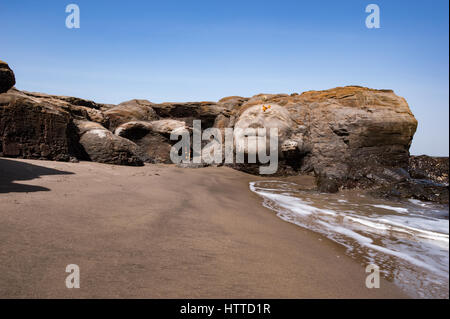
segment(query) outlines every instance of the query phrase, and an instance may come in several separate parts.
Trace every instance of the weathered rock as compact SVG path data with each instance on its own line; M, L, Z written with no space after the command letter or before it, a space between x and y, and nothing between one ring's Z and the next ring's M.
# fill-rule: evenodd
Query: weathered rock
M59 106L43 100L27 96L14 90L10 90L8 93L0 94L0 152L3 156L12 157L45 159L58 160L67 160L72 156L80 156L80 151L75 128L70 114Z
M369 192L370 195L388 199L394 199L411 198L426 201L436 202L442 204L449 204L449 187L426 179L409 179L406 180L378 187Z
M8 64L0 60L0 93L2 93L6 92L14 86L16 82L15 81L15 77L14 73L10 68Z
M411 156L409 160L409 172L412 178L419 179L428 179L437 183L448 185L449 183L449 157L432 157L424 155L419 156Z
M153 108L154 104L146 100L141 100L136 99L124 102L114 107L111 107L103 113L109 118L110 122L110 129L115 130L119 126L124 123L132 121L149 121L156 120L159 118Z
M360 87L353 86L321 91L311 91L298 95L279 94L275 95L265 94L256 95L243 104L237 113L239 117L245 114L246 110L258 105L280 105L288 110L293 121L302 128L301 132L292 132L294 136L287 136L287 140L298 141L304 149L294 163L300 163L299 170L304 172L313 171L318 175L324 175L335 179L341 185L345 185L350 187L357 186L360 182L369 183L368 174L383 167L402 168L407 169L410 145L417 126L417 122L404 99L395 95L391 90L377 90Z
M219 114L228 113L228 112L224 107L220 106L213 102L189 102L185 103L166 103L156 104L152 107L161 118L173 118L185 122L187 125L192 127L193 123L193 120L202 120L202 128L208 128L213 126L216 118Z
M115 134L133 141L138 147L137 153L143 161L151 163L172 163L170 157L170 152L172 145L177 141L170 141L170 133L173 131L188 129L183 121L179 121L170 119L164 119L150 122L140 121L133 121L122 124L115 130Z
M151 123L152 131L169 136L173 132L182 129L187 129L186 123L182 121L170 119L164 119L162 120L152 121Z
M109 126L109 120L100 109L103 104L98 104L92 101L72 97L52 95L41 93L21 91L13 89L8 93L13 93L33 100L39 103L51 104L68 112L74 119L81 120L85 120L97 122L105 126ZM71 101L77 103L72 105Z
M83 147L90 160L101 163L121 165L140 166L144 164L137 154L138 154L138 148L136 144L129 140L115 135L111 132L99 124L94 122L84 121L76 121L76 122L80 137L80 143Z
M319 175L316 180L318 191L326 193L335 193L339 191L339 185L336 179L331 178L324 175Z
M218 105L227 109L228 110L239 110L242 105L250 99L248 98L237 96L230 96L220 99L217 103Z

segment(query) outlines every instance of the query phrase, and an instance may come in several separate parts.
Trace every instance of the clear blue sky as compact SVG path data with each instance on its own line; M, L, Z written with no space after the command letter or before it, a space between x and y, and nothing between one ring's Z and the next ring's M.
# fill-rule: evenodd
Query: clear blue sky
M406 99L419 122L419 126L411 150L412 154L449 155L449 6L447 0L420 1L396 0L289 1L285 0L259 1L198 1L194 0L176 1L102 1L96 0L42 1L0 0L0 59L7 61L16 73L18 89L82 97L108 103L117 103L134 98L144 98L154 102L216 100L229 95L251 96L258 93L289 93L354 84L376 88L390 88ZM365 6L371 3L379 4L381 12L381 29L367 29L365 25ZM70 3L78 4L81 11L81 28L69 30L65 26L65 6Z

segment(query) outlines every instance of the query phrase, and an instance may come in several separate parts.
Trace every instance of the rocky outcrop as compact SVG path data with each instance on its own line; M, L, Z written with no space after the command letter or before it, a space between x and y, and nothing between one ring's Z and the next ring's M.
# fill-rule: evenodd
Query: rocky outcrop
M14 86L16 82L15 81L15 77L14 73L10 68L8 64L0 60L0 93L2 93L6 92Z
M295 123L289 124L291 135L287 134L282 142L282 151L291 151L281 158L279 172L292 174L292 170L303 172L312 172L316 175L326 177L324 180L332 179L341 187L353 187L357 186L368 187L377 183L369 174L382 170L386 167L407 169L411 142L417 126L417 122L404 99L395 95L392 90L377 90L353 86L320 91L311 91L300 94L259 94L241 104L237 103L233 105L233 113L238 123L247 116L249 109L261 108L254 124L249 121L248 127L259 125L261 114L265 118L266 126L273 122L283 131L283 125L275 123L278 119L270 120L270 112L262 111L262 106L281 106L289 112L291 119L281 121Z
M244 114L246 109L262 103L281 105L287 109L296 125L304 127L302 134L289 138L293 141L297 141L306 148L302 150L300 170L305 172L312 171L317 175L323 175L338 180L339 184L351 186L354 182L371 184L371 180L368 174L381 167L408 167L409 148L417 126L417 122L404 99L395 95L392 90L376 90L354 86L337 88L324 91L311 91L298 95L257 95L241 106L239 113Z
M110 108L103 113L109 118L110 124L110 129L113 130L122 124L131 121L148 121L157 120L158 116L153 108L154 104L146 100L136 99L124 102Z
M78 129L78 133L80 137L80 143L88 156L88 159L96 162L103 163L121 165L140 166L144 164L138 155L138 148L136 144L129 140L115 135L98 123L87 121L76 121L76 125Z
M449 157L432 157L424 155L420 156L411 156L409 159L409 172L412 178L417 179L428 179L436 183L443 184L449 186Z
M136 121L128 122L119 126L115 131L116 135L130 140L137 144L139 148L138 154L144 162L153 163L171 163L170 154L171 147L177 141L170 141L170 132L179 130L188 129L185 122L171 119L164 119L149 122L143 121Z
M69 160L71 154L77 155L77 140L71 116L68 112L57 106L39 99L29 97L24 94L9 91L9 93L0 94L0 153L4 156L12 157L46 159L57 160Z
M13 93L36 101L39 103L45 103L52 106L52 107L64 110L70 114L73 119L94 121L99 123L106 127L109 127L109 118L100 109L104 107L104 104L99 104L92 101L79 98L52 95L41 93L21 91L13 89L8 93Z
M215 121L216 117L221 114L229 114L229 112L223 107L213 102L189 102L185 103L166 103L156 104L152 107L161 118L171 118L185 122L188 125L192 127L193 120L202 120L202 128L208 128L213 126Z

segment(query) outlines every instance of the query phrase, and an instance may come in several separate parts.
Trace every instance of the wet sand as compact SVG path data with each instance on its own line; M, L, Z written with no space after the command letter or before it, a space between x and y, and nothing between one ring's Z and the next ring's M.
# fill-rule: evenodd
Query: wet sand
M272 211L262 206L260 197L249 190L249 182L261 179L226 167L193 169L179 168L172 165L147 165L143 167L123 167L88 162L74 163L6 159L0 157L0 298L401 298L406 296L390 282L382 280L380 289L367 289L365 267L346 255L343 247L314 233L282 220ZM68 264L76 264L80 267L81 289L67 289L65 285L66 274L65 269ZM309 177L297 177L296 182L306 185L313 183Z

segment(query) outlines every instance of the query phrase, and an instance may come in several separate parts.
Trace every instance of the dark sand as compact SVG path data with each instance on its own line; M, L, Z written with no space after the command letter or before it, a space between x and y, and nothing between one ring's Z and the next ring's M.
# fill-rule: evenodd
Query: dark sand
M261 198L249 190L248 182L261 179L226 167L193 169L184 169L166 165L148 165L144 167L113 166L87 162L77 164L45 161L15 160L0 158L0 298L298 298L393 298L405 296L395 285L382 279L380 289L368 289L365 285L365 267L344 254L342 247L316 234L280 219L271 211L261 206ZM67 289L65 284L67 264L79 264L81 275L81 289ZM296 182L312 183L310 178L306 177Z

